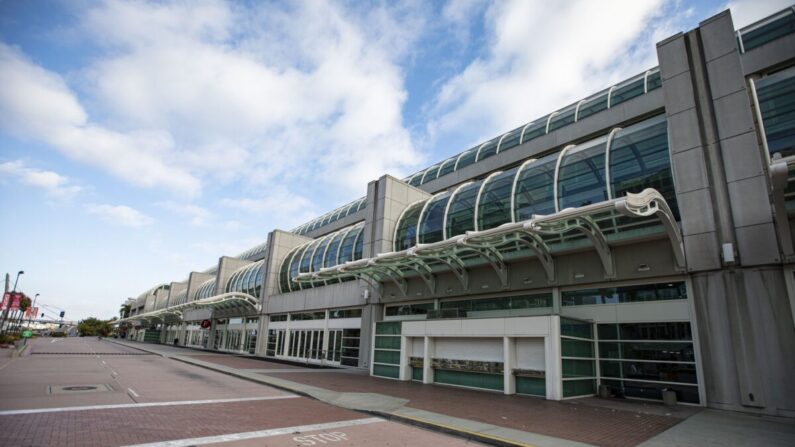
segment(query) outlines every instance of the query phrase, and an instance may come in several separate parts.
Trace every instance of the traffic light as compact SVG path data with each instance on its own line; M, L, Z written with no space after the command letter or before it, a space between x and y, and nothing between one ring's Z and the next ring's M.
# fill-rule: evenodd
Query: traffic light
M65 316L65 311L61 311L59 315L61 319L62 318Z
M45 315L46 314L42 313L41 314L40 318L42 318L43 319Z

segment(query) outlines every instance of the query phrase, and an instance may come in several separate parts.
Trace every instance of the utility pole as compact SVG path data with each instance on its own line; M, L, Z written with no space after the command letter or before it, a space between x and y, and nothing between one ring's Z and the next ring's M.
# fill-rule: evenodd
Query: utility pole
M6 304L6 308L2 310L2 316L0 319L0 332L3 332L3 327L7 317L10 306L10 296L9 300ZM9 291L10 285L10 274L6 272L5 278L5 282L4 293L3 297L5 298Z

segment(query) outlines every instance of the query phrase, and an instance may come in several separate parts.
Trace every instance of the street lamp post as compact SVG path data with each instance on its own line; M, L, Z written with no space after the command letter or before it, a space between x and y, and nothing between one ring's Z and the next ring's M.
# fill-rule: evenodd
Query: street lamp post
M28 320L28 330L32 324L32 320L36 317L36 313L35 315L34 312L36 305L37 299L40 294L36 293L32 304L30 308L30 313L29 311L30 316Z

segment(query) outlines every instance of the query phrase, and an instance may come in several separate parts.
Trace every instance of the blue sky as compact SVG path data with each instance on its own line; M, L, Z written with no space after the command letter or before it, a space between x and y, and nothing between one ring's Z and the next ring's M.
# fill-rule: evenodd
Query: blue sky
M242 2L0 1L0 198L3 204L1 273L26 270L19 287L30 295L38 293L51 314L63 308L71 318L114 316L123 300L159 283L184 280L190 271L213 267L220 255L235 255L261 242L272 228L289 229L365 194L366 184L385 172L401 177L656 65L655 43L731 6L738 28L787 6L787 1L579 1L542 2L521 0L495 3L476 0L441 2Z

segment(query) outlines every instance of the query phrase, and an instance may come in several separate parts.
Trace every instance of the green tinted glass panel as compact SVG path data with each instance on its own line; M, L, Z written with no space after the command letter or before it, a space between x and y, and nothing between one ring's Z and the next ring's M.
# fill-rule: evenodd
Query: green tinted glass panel
M565 153L561 161L558 177L559 209L575 208L601 202L607 200L607 193L604 174L605 168L605 157L606 139L602 138L592 142L572 148Z
M686 284L680 281L675 283L669 283L638 285L614 288L592 289L587 289L572 291L564 291L561 298L563 306L614 304L640 302L687 299Z
M451 159L445 160L440 168L438 173L438 177L441 177L450 173L454 171L455 167L455 163L458 157L452 157Z
M437 164L427 169L423 175L422 179L421 184L424 184L428 182L437 178L438 173L441 166L441 164Z
M412 380L418 381L422 381L423 379L423 368L417 367L413 367L412 370Z
M311 262L313 253L315 249L319 244L321 240L317 240L312 242L304 252L301 257L299 272L302 273L306 273L310 272Z
M516 392L520 394L525 394L546 397L546 382L544 378L516 377L515 381L516 387Z
M601 358L627 359L661 361L694 362L695 360L693 346L693 342L655 342L651 343L639 342L599 342L599 353Z
M591 339L593 338L592 331L592 323L582 321L565 318L560 318L561 330L561 335L582 338Z
M563 397L571 397L595 394L596 384L596 380L573 380L569 381L563 381L562 387Z
M426 315L428 311L434 308L434 303L416 303L414 304L406 304L386 307L385 312L386 316L421 315Z
M326 237L318 246L313 257L312 262L312 272L318 272L323 266L324 255L326 254L326 250L332 239L332 237Z
M649 92L662 86L661 75L659 69L658 69L648 74L647 80L647 90Z
M565 126L574 122L575 118L576 105L565 109L559 112L559 113L552 117L549 123L549 132Z
M495 374L487 374L461 371L441 370L438 369L434 371L434 382L462 386L477 388L496 390L503 390L503 376Z
M613 107L628 100L644 94L645 90L644 83L645 83L644 76L642 76L637 79L614 89L611 95L610 106Z
M565 338L561 340L562 356L569 357L583 357L590 358L594 357L593 346L593 342L580 340L566 339Z
M279 278L280 290L282 293L286 293L290 291L289 285L290 277L290 258L297 249L295 249L288 253L283 262L280 269L280 274Z
M619 324L620 336L621 340L692 340L692 334L689 322L658 322L654 323L623 323Z
M375 346L376 349L380 348L387 349L400 349L401 341L401 337L395 337L379 336L381 337L376 337L376 341Z
M483 186L477 211L478 221L478 231L486 230L512 221L511 214L511 195L517 167L489 178L487 183Z
M563 378L590 377L595 376L595 362L591 360L587 360L567 359L565 357L562 361Z
M458 160L455 169L456 171L461 169L472 164L476 161L477 151L478 148L473 148L463 153Z
M545 117L529 124L523 131L523 136L520 142L525 143L534 139L538 137L546 134L546 128L547 118Z
M399 366L373 364L373 375L378 376L392 378L399 378Z
M475 228L474 220L476 199L482 182L479 181L460 188L456 191L451 199L449 206L447 221L447 237L449 238L458 235L463 234L467 231L473 231Z
M387 351L375 349L374 354L374 362L378 363L382 363L398 365L400 362L400 351Z
M667 133L667 121L664 114L617 132L611 142L610 163L611 186L614 198L622 197L629 193L638 193L647 188L654 188L663 195L672 211L677 215L676 196L671 167Z
M339 251L339 257L338 261L340 265L350 261L354 260L354 248L356 237L358 234L359 227L354 227L346 234L341 244Z
M693 384L697 383L695 363L676 363L654 362L630 361L611 361L602 360L600 364L601 375L605 377L619 378L637 380L648 380L664 382L669 382L688 383Z
M770 154L780 153L783 158L795 154L795 70L787 71L758 80L755 84L768 147Z
M512 131L503 137L501 142L499 142L498 152L501 153L505 151L509 150L519 145L519 141L521 136L521 128Z
M421 173L417 173L411 177L408 183L412 186L419 186L421 182L424 172L419 172Z
M756 29L742 34L743 47L746 52L789 34L795 32L795 14L789 12L782 17L772 21Z
M557 154L552 154L526 165L522 171L518 174L515 197L515 222L530 219L534 215L546 215L555 213L554 194L554 179Z
M606 91L598 96L597 96L582 103L580 106L577 119L578 121L603 110L607 109L608 92Z
M337 257L339 247L345 235L345 231L338 231L333 237L327 248L324 258L324 267L331 267L337 265L338 262Z
M353 251L353 256L354 260L362 259L363 254L364 232L364 227L361 227L358 232L357 238L356 238Z
M602 379L601 383L609 386L612 392L617 395L621 396L645 399L662 400L662 392L664 389L674 391L677 397L677 401L682 402L696 404L700 403L698 392L698 387L694 386L667 384L625 380L626 381Z
M479 161L497 154L497 145L500 139L495 139L486 143L479 149L479 153L477 157L477 161Z
M407 249L416 245L417 239L417 226L419 217L425 202L423 201L412 205L405 211L397 226L394 248L395 251L401 251Z
M401 335L401 322L377 322L376 325L376 334L383 335Z
M433 197L427 206L419 224L419 242L424 244L428 243L437 242L443 240L444 218L445 209L450 198L451 193L447 192Z

